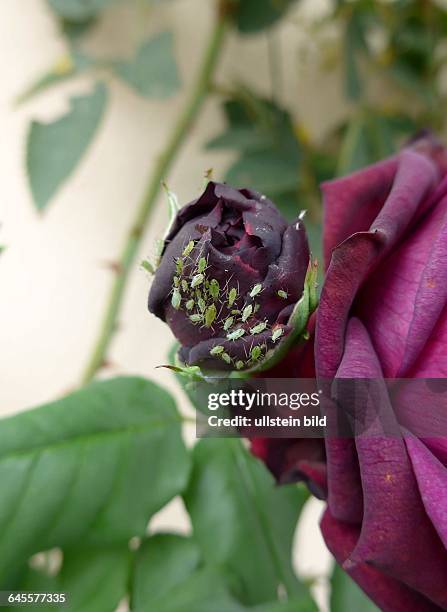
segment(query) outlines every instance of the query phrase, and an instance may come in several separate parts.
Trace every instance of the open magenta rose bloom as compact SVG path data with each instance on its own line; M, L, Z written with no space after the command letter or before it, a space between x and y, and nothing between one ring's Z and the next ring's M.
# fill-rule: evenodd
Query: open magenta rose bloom
M224 184L210 182L202 196L180 209L166 238L160 264L149 294L149 310L167 323L181 344L179 359L188 366L197 365L211 369L247 369L259 362L292 332L289 320L295 305L302 295L309 263L309 251L305 229L300 219L289 225L272 202L262 195L247 189L238 190Z
M314 349L316 374L321 378L447 378L447 151L430 138L423 138L404 149L400 154L349 176L324 184L324 250L327 270L317 317ZM255 440L254 452L264 459L280 481L306 479L314 492L327 498L327 509L320 524L327 545L341 565L385 612L415 612L447 610L447 437L417 437L396 422L397 435L388 436L381 432L378 418L373 433L352 438L327 438L323 447L322 440ZM388 423L395 418L394 405L385 399L380 407ZM423 423L431 406L420 406L416 418ZM300 368L290 362L296 374L300 375Z

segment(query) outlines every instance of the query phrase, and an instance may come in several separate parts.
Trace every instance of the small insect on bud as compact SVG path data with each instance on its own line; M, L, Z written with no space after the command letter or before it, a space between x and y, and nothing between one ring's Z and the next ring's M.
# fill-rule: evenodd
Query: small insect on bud
M217 314L217 310L215 305L211 304L206 310L205 315L205 326L209 328L210 327L211 327L216 318Z
M150 274L155 274L156 269L152 263L147 260L143 260L141 263L141 267Z
M182 255L185 257L188 257L191 253L194 248L195 245L194 241L189 241L189 243L188 243L183 251Z
M218 299L220 291L220 287L219 283L216 279L212 279L209 284L209 292L212 298L216 300Z
M279 327L273 331L272 337L272 341L275 343L283 334L284 332L283 328Z
M252 289L250 293L250 297L253 298L259 294L262 290L262 284L256 284Z
M219 355L224 352L224 346L220 345L217 345L210 350L210 354L213 356L215 356Z
M233 287L230 291L228 295L228 305L230 309L233 305L237 297L237 290Z
M198 273L201 274L204 272L207 266L207 262L206 258L202 257L199 259L198 266Z
M191 288L195 288L199 286L203 283L204 279L204 275L200 273L196 275L195 275L192 280L191 283Z
M181 297L180 293L178 289L174 289L172 296L171 301L172 306L177 310L180 308L181 302Z
M259 359L262 353L262 350L260 346L254 346L251 351L250 355L251 355L252 360L256 360L255 361Z
M300 218L289 224L274 204L264 196L246 188L236 189L226 184L208 181L202 195L180 208L174 198L170 198L171 210L175 216L160 245L155 276L150 289L148 303L149 311L168 324L179 343L178 360L185 365L200 367L202 372L241 370L239 377L248 369L267 370L283 356L297 336L301 339L311 310L315 308L314 270L311 261L304 223ZM309 298L297 303L307 291Z
M250 334L254 335L258 334L262 332L266 329L267 325L267 323L266 322L262 322L250 329Z
M224 323L224 330L227 331L230 329L233 324L234 321L234 317L231 316L227 318Z
M246 322L247 320L251 315L253 311L253 306L251 305L249 305L244 308L242 313L242 317L241 317L243 322Z
M232 340L234 341L240 338L245 335L245 330L241 328L238 329L233 331L226 335L228 340Z

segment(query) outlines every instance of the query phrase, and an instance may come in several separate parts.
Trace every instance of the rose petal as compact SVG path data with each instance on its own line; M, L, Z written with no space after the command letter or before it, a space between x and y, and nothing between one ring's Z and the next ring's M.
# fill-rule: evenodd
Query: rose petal
M302 296L305 278L309 262L309 248L306 234L303 224L299 221L287 227L283 235L282 250L277 260L269 266L268 272L263 283L263 291L259 296L262 313L268 317L279 311L287 304L295 304ZM288 297L284 299L278 296L278 291L287 289Z
M368 232L358 232L334 249L321 296L317 328L317 347L316 356L317 372L324 377L334 376L343 353L344 337L347 318L355 296L366 277L402 236L433 186L437 176L437 169L429 159L412 151L406 150L399 157L399 165L392 189L383 207Z
M370 226L382 207L390 191L399 164L398 158L394 157L368 167L345 177L322 183L324 214L323 234L324 256L327 268L330 261L332 249L356 232L368 230Z
M426 511L439 536L447 550L447 469L429 450L422 442L414 437L405 437L405 442L416 477Z
M380 608L384 612L438 612L442 609L400 582L384 574L377 569L365 563L359 564L345 568L348 573ZM359 533L358 527L336 520L328 509L323 516L321 523L321 531L328 547L335 557L341 566L349 556L356 544Z
M446 305L436 324L434 330L419 356L417 361L409 374L410 377L433 378L447 378L447 305Z
M366 323L382 365L385 376L402 378L407 376L411 367L427 341L432 336L433 329L447 301L447 197L438 204L418 227L392 255L385 260L368 280L365 289L356 302L360 306L355 310Z
M369 563L425 595L441 606L447 606L447 591L443 582L447 568L447 554L426 514L403 440L395 436L385 435L383 424L395 420L385 384L381 382L381 371L380 364L366 329L358 319L351 319L347 328L345 353L336 376L349 379L362 378L376 380L376 386L383 386L374 420L369 428L355 438L362 485L364 507L360 534L356 545L345 562L346 568L362 563ZM335 485L330 462L328 466L329 506L332 510L331 497Z

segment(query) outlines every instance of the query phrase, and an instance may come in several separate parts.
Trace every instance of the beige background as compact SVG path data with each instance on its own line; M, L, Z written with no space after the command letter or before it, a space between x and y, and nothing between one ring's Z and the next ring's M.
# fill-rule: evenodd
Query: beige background
M96 139L73 177L62 189L43 216L34 211L24 171L24 143L30 118L52 119L65 111L69 94L86 91L92 86L84 77L46 93L19 109L13 107L13 98L65 53L64 44L44 0L2 0L0 7L0 243L8 246L0 261L0 415L7 415L55 398L77 385L98 328L112 274L106 267L118 254L158 153L181 106L211 24L213 3L200 0L181 0L161 4L151 13L141 8L141 2L129 0L111 9L91 42L93 51L113 56L130 51L142 36L166 29L173 30L184 90L172 100L160 103L141 99L122 84L109 79L111 101ZM315 138L323 138L326 127L345 113L338 74L320 74L320 49L330 45L333 34L329 29L317 42L311 26L315 13L325 12L326 0L308 0L298 7L278 32L284 63L284 100L292 109ZM119 328L110 351L111 366L103 375L136 374L147 376L172 389L184 410L188 409L169 373L155 369L172 342L169 330L145 310L149 279L135 264L126 295ZM231 154L203 153L202 144L220 131L222 120L216 100L210 100L169 177L169 184L183 202L195 197L201 187L203 171L212 166L217 177L231 159ZM270 93L270 78L266 67L267 39L265 35L243 39L232 37L225 51L218 78L222 84L237 80L251 84L266 93ZM308 505L297 533L296 564L299 572L307 576L325 576L331 563L316 525L323 505L315 500ZM151 527L172 527L184 530L189 528L181 504L178 499L153 520ZM139 259L151 253L154 241L164 228L167 216L162 201L143 240ZM318 599L325 610L326 589L318 588ZM190 430L185 434L192 444L194 433Z

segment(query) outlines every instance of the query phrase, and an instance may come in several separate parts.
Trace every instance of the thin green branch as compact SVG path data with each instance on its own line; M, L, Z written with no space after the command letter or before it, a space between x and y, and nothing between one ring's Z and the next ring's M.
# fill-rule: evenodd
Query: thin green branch
M118 263L116 275L107 304L99 335L82 378L84 384L92 380L97 372L104 364L109 346L117 325L117 320L129 275L132 269L141 240L160 191L161 185L172 165L181 147L185 141L196 118L207 96L223 45L227 26L227 19L224 2L220 2L215 25L204 53L203 59L194 85L184 110L179 116L166 145L160 156L151 176L144 196L129 233Z

